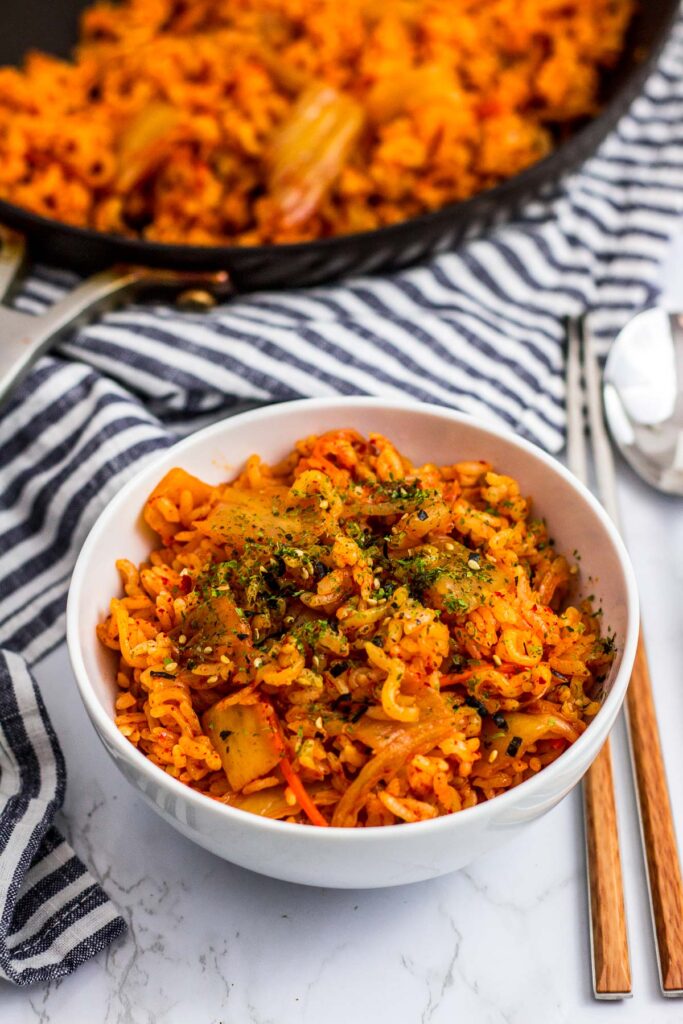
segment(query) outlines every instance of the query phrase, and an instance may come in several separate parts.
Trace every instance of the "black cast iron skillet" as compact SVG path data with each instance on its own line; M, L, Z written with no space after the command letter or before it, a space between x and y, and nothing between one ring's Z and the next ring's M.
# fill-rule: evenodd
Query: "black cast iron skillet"
M87 272L100 271L44 317L31 318L0 308L0 331L5 339L21 335L15 342L0 341L0 399L54 337L76 319L148 287L186 289L201 283L219 291L310 285L347 274L395 270L440 251L450 250L466 236L508 216L521 202L578 165L593 152L639 91L665 40L678 10L678 0L640 0L619 65L604 79L602 114L581 128L543 160L500 185L470 199L396 225L369 232L297 244L244 247L171 245L121 237L69 226L0 201L0 222L12 229L0 258L0 300L15 278L24 255ZM21 63L27 50L38 49L67 57L77 37L78 16L88 0L0 0L0 65Z

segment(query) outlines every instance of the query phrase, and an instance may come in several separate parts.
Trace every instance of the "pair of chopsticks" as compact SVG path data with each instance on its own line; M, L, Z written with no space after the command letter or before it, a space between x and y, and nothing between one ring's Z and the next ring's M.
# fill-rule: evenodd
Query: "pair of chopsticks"
M661 989L664 996L683 996L683 884L646 652L641 627L635 662L626 698L625 711L632 767L640 817L641 840L645 859ZM584 779L584 808L594 996L599 999L621 999L632 995L630 958L609 739ZM571 321L568 326L567 377L568 467L585 484L588 479L587 449L584 428L584 406L587 410L594 467L600 500L617 527L619 523L613 454L602 415L601 376L594 343L586 322Z

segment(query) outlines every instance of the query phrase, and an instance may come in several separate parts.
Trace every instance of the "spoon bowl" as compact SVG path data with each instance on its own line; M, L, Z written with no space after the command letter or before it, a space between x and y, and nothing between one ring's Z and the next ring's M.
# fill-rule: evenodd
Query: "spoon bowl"
M656 489L668 494L683 495L683 313L670 313L661 308L651 308L636 315L622 329L610 350L603 377L603 396L606 419L613 439L625 459L637 474Z

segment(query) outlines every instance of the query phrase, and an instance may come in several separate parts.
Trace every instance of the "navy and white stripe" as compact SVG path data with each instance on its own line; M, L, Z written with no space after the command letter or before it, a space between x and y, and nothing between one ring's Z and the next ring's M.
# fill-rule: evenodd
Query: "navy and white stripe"
M657 269L683 206L683 24L681 20L644 91L599 150L576 174L544 190L517 219L423 265L385 278L364 277L303 291L246 295L201 316L162 307L129 307L75 333L56 353L40 360L0 419L0 646L34 663L62 638L65 593L76 552L101 507L141 461L210 417L247 403L341 394L409 395L491 417L556 452L564 442L563 318L591 311L594 334L606 345L631 311L652 302L657 292ZM65 845L48 827L60 798L59 759L53 740L37 749L33 771L17 761L16 747L0 734L0 842L0 893L8 892L0 935L0 971L17 982L67 971L120 928L113 910ZM74 283L66 272L39 267L16 300L19 309L40 312ZM31 681L22 664L8 656L0 681L0 701L36 702ZM63 923L61 945L51 944L54 918ZM34 806L31 786L48 798ZM50 736L43 709L37 716Z
M16 654L0 654L0 761L3 767L0 782L0 976L21 985L66 975L124 931L125 924L92 876L51 823L64 798L65 763L39 694L22 659Z

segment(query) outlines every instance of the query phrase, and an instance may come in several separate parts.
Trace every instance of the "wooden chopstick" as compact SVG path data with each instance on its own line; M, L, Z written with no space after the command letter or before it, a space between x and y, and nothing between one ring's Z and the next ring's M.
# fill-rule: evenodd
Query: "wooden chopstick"
M666 997L683 996L683 882L654 703L646 651L641 628L635 663L626 700L628 729L639 810L642 840L647 866L652 917L655 934L661 990Z
M683 881L647 658L641 625L637 652L626 700L626 717L634 778L639 810L642 843L645 857L661 989L664 996L683 996ZM619 527L614 461L602 414L600 372L593 338L585 325L584 330L584 358L590 428L594 451L596 475L602 503Z
M623 999L632 995L631 970L615 797L614 792L610 743L608 739L585 776L583 785L584 819L588 900L590 922L593 989L596 999ZM569 468L583 483L588 484L588 468L585 444L580 329L577 321L570 321L568 329L567 376L567 447Z
M622 999L632 996L631 971L623 883L613 778L610 743L608 739L584 778L583 790L587 872L591 935L591 950L594 994L597 999Z

